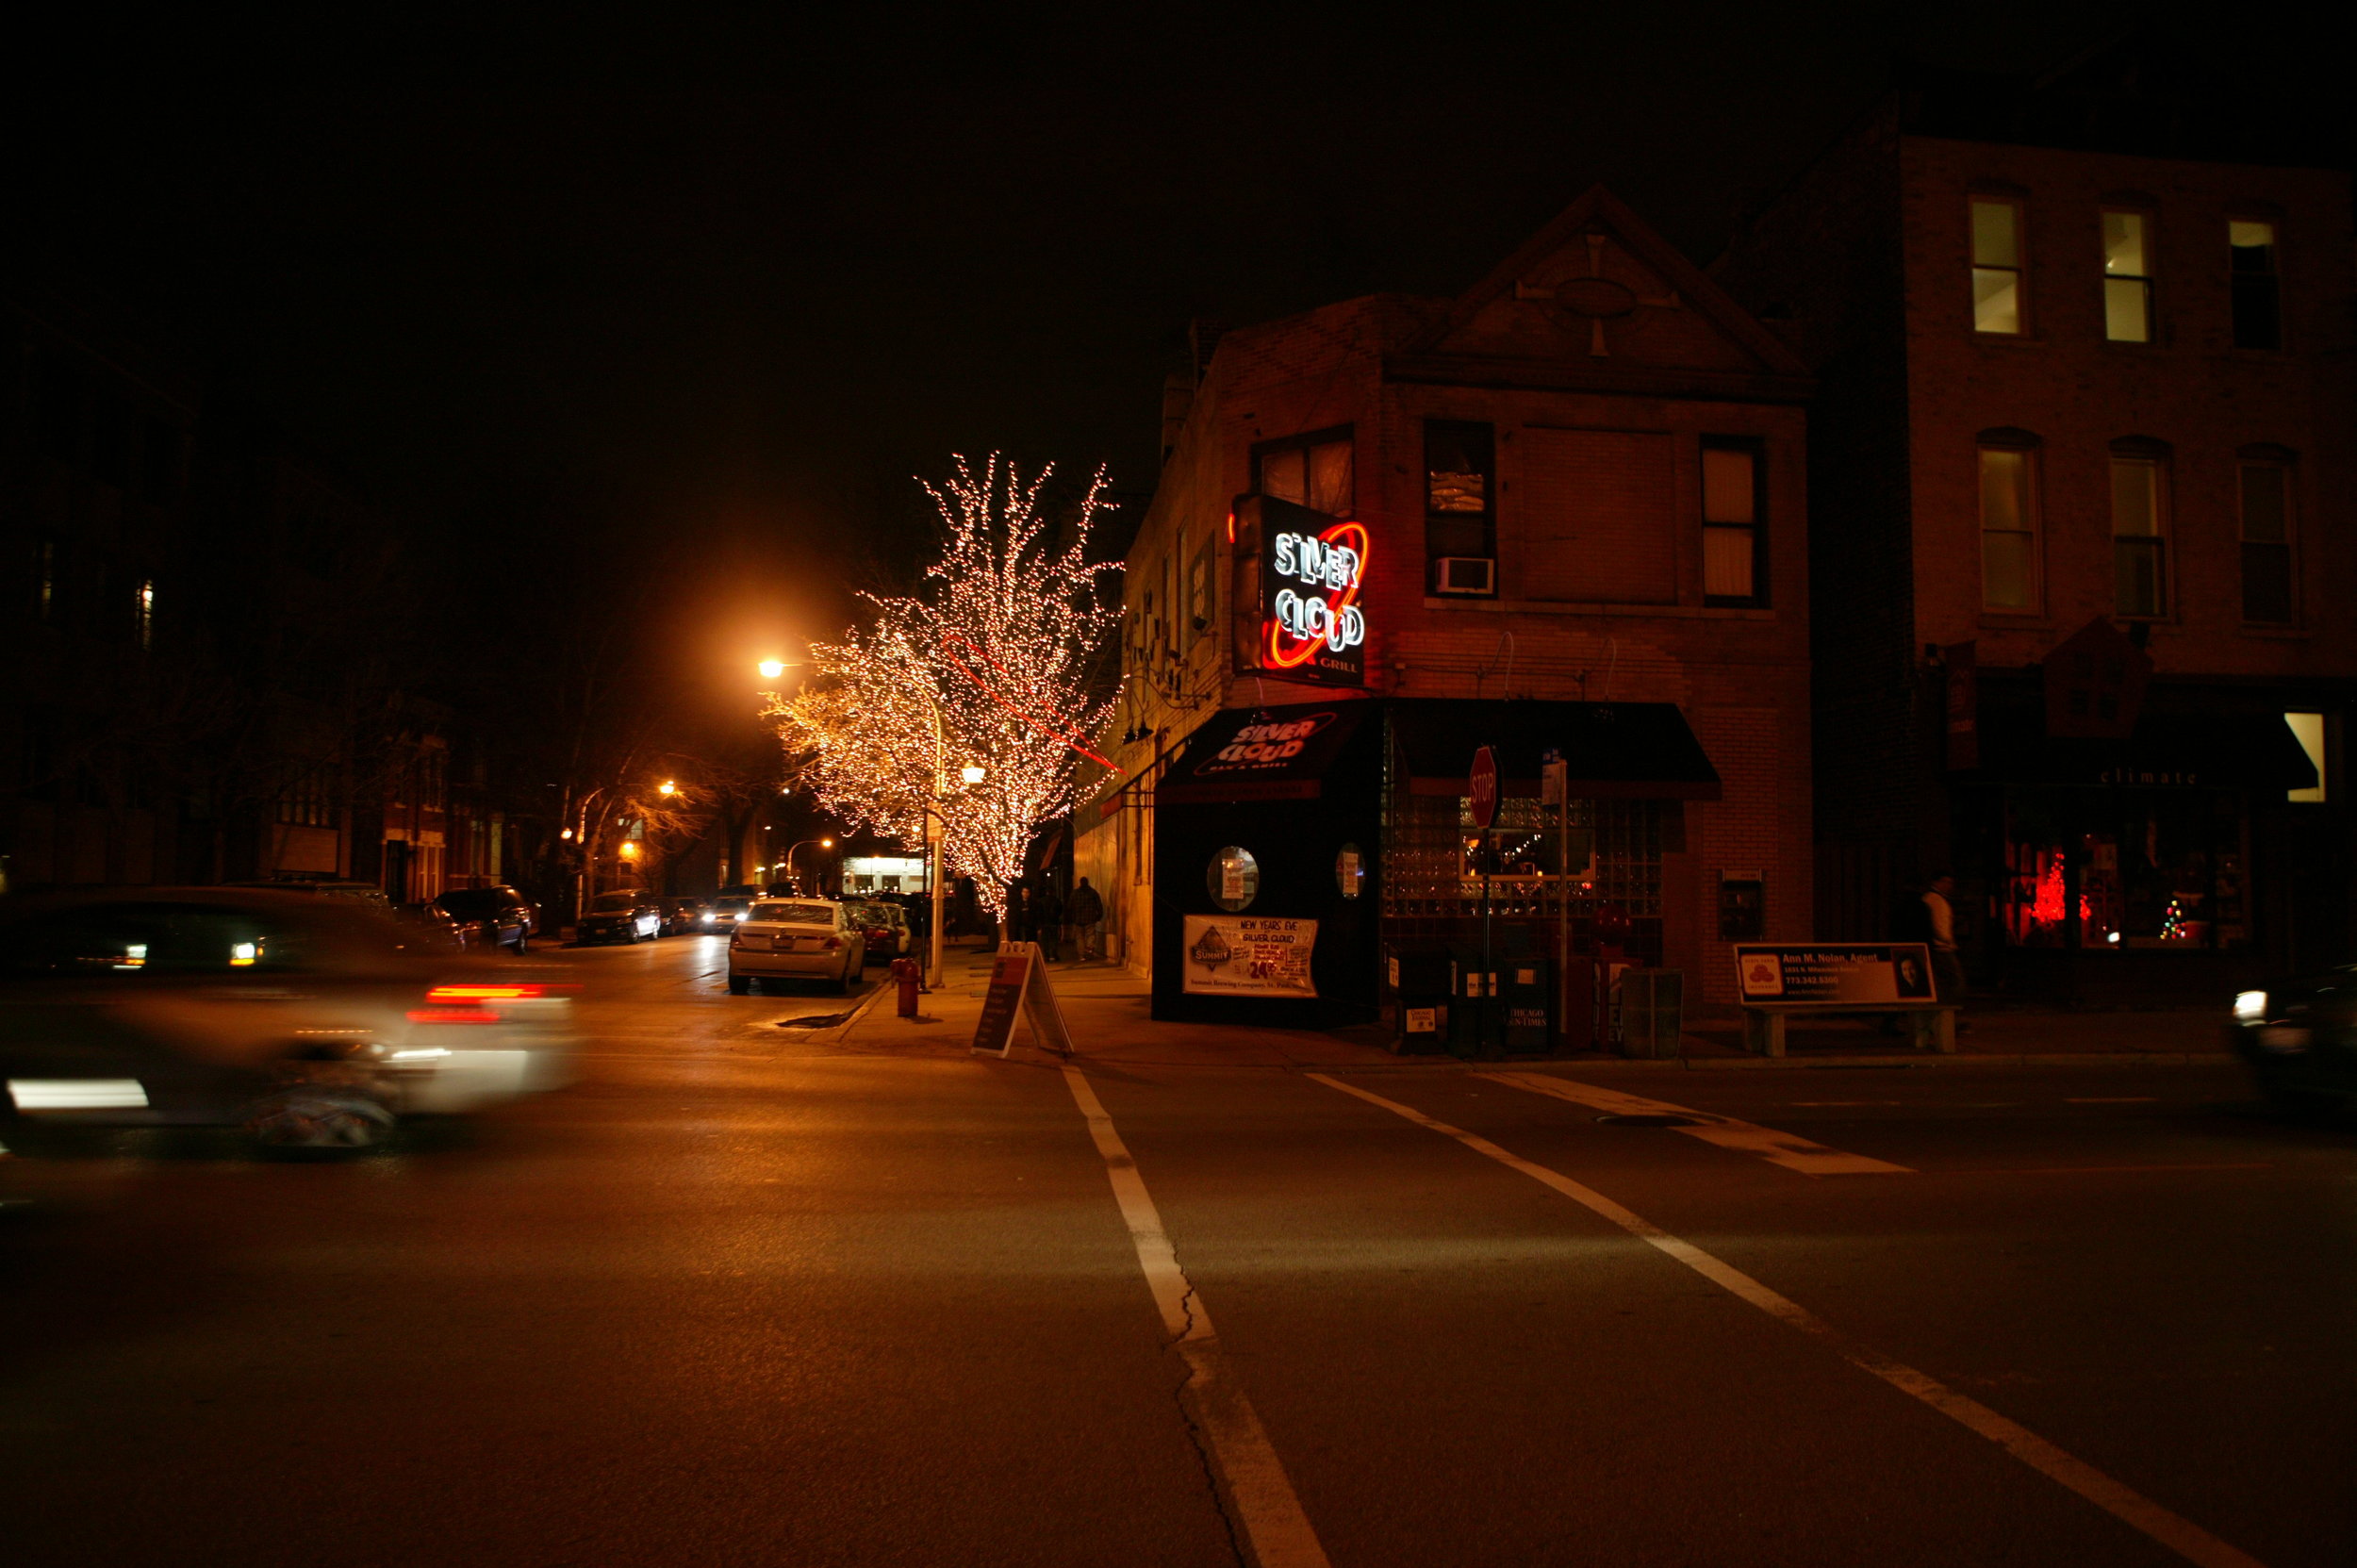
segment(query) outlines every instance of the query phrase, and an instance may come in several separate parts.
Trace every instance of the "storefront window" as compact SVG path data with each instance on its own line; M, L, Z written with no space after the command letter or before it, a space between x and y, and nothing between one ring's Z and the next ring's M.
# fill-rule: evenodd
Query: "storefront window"
M2211 791L2125 790L2072 797L2059 792L2024 793L2009 802L2003 883L1999 910L2006 941L2013 946L2106 949L2242 948L2250 943L2246 819L2237 797Z
M1232 913L1247 908L1257 896L1259 877L1257 859L1247 850L1236 845L1222 848L1213 855L1207 868L1207 885L1211 898L1222 910Z

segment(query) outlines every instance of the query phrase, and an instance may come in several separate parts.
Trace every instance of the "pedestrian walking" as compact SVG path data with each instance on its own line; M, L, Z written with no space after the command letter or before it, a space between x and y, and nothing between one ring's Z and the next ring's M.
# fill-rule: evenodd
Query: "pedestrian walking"
M1065 907L1066 917L1075 932L1077 956L1085 962L1101 957L1101 926L1104 911L1100 897L1084 875L1079 883Z
M1033 903L1035 937L1044 960L1047 962L1061 961L1063 906L1050 883L1040 887Z
M1961 1008L1965 998L1966 982L1955 937L1953 900L1955 883L1953 876L1942 872L1928 883L1920 898L1931 954L1936 998L1940 1003ZM1964 1028L1960 1018L1957 1027Z

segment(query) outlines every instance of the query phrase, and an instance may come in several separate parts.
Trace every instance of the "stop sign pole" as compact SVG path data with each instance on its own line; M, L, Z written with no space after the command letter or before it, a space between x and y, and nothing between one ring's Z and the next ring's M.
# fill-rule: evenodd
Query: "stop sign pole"
M1491 849L1492 829L1498 813L1500 786L1493 749L1485 745L1476 750L1469 774L1472 815L1480 834L1479 847L1482 897L1481 966L1477 987L1476 1025L1472 1048L1475 1054L1487 1056L1488 1036L1487 1020L1494 981L1492 949Z

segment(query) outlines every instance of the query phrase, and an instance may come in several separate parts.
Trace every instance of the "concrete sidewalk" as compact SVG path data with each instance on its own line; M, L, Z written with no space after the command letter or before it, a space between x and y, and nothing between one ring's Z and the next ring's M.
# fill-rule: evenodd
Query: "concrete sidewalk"
M2223 1049L2223 1019L2210 1011L2081 1013L1993 1007L1970 1013L1954 1056L1914 1051L1879 1033L1872 1019L1838 1019L1790 1029L1788 1057L1772 1059L1745 1053L1735 1021L1697 1023L1686 1032L1679 1059L1636 1062L1600 1053L1515 1060L1562 1063L1582 1068L1804 1069L1826 1065L1941 1066L2213 1065L2234 1060ZM1152 1020L1145 981L1109 963L1050 964L1049 981L1079 1054L1092 1062L1119 1065L1258 1067L1272 1069L1450 1070L1471 1065L1448 1055L1402 1056L1384 1048L1386 1032L1375 1024L1326 1032ZM945 988L920 996L917 1018L898 1018L893 986L881 985L848 1023L815 1037L851 1051L955 1054L970 1048L995 954L970 943L948 949ZM1015 1049L1037 1048L1027 1021L1016 1021Z

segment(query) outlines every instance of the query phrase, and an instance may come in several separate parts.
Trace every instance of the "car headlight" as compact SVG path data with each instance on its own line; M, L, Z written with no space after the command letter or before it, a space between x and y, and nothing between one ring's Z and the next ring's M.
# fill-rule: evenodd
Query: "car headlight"
M2234 999L2233 1014L2237 1021L2247 1023L2259 1021L2265 1018L2268 1005L2268 996L2263 989L2240 992Z

